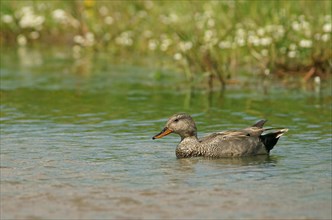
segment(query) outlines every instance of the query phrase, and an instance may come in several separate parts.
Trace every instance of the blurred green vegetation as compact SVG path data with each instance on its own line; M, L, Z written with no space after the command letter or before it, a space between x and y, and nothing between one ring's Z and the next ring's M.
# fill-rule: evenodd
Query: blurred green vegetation
M330 76L332 71L331 32L331 0L311 0L221 1L105 1L101 0L51 1L36 0L30 1L1 0L0 5L1 26L0 37L1 46L11 45L16 46L55 45L72 47L72 56L78 60L87 53L94 53L100 51L106 52L112 57L122 58L128 62L132 59L143 57L151 58L152 62L161 63L169 68L178 68L185 74L189 81L208 81L210 88L215 81L222 85L233 82L237 72L246 72L253 76L287 76L300 75L305 80L313 78Z

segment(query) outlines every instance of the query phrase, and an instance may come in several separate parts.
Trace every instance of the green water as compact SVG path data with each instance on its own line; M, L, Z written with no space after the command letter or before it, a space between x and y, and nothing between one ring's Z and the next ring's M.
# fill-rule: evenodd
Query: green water
M202 218L206 219L239 218L271 219L290 218L304 219L313 218L331 219L331 102L331 83L323 80L321 86L286 87L282 82L271 80L263 83L260 79L250 80L255 84L247 83L230 86L223 92L191 88L180 74L171 71L135 66L127 66L120 62L111 60L105 55L97 55L74 60L67 50L10 49L3 48L1 54L1 91L1 219L33 218L42 219L164 218ZM180 138L173 134L155 141L150 138L162 129L168 117L176 112L189 112L197 123L199 137L212 132L245 127L263 118L269 119L267 126L286 127L290 130L272 151L270 156L235 159L219 159L213 160L201 158L175 159L175 148Z

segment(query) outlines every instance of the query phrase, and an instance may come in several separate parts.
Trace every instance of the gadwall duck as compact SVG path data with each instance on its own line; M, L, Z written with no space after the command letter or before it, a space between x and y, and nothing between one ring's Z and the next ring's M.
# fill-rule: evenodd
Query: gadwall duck
M175 133L181 136L181 140L176 149L176 154L177 158L182 158L202 156L207 157L235 157L259 155L266 155L271 151L276 144L278 140L289 129L285 129L276 130L272 132L264 134L262 133L271 129L264 129L263 126L267 120L260 120L252 126L241 130L227 131L219 132L211 134L201 139L197 139L197 131L195 123L191 116L184 113L179 114L176 114L170 117L166 124L165 128L151 139L155 139L161 138L171 133Z

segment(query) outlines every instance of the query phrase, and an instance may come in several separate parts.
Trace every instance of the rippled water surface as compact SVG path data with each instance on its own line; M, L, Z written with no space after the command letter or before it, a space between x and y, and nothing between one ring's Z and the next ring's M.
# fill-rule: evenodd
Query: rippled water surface
M155 218L236 219L240 218L271 219L331 219L331 85L325 81L319 89L289 89L271 82L266 91L257 80L257 86L230 86L224 93L190 89L176 73L146 69L133 66L112 65L108 59L99 57L78 61L70 60L63 52L44 54L39 51L2 51L1 68L1 219L82 219ZM150 138L162 129L167 118L175 112L189 112L197 122L199 137L214 131L246 127L263 118L269 119L267 126L286 127L290 130L272 151L270 156L236 159L206 159L202 158L176 159L174 150L180 138L173 134L155 141Z

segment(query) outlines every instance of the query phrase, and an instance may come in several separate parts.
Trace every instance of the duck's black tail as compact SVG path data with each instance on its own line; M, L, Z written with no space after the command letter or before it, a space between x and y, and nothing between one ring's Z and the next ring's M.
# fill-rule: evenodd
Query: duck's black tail
M261 140L264 144L267 151L268 152L270 152L276 144L281 136L289 130L287 129L283 129L273 132L261 135L260 138Z

